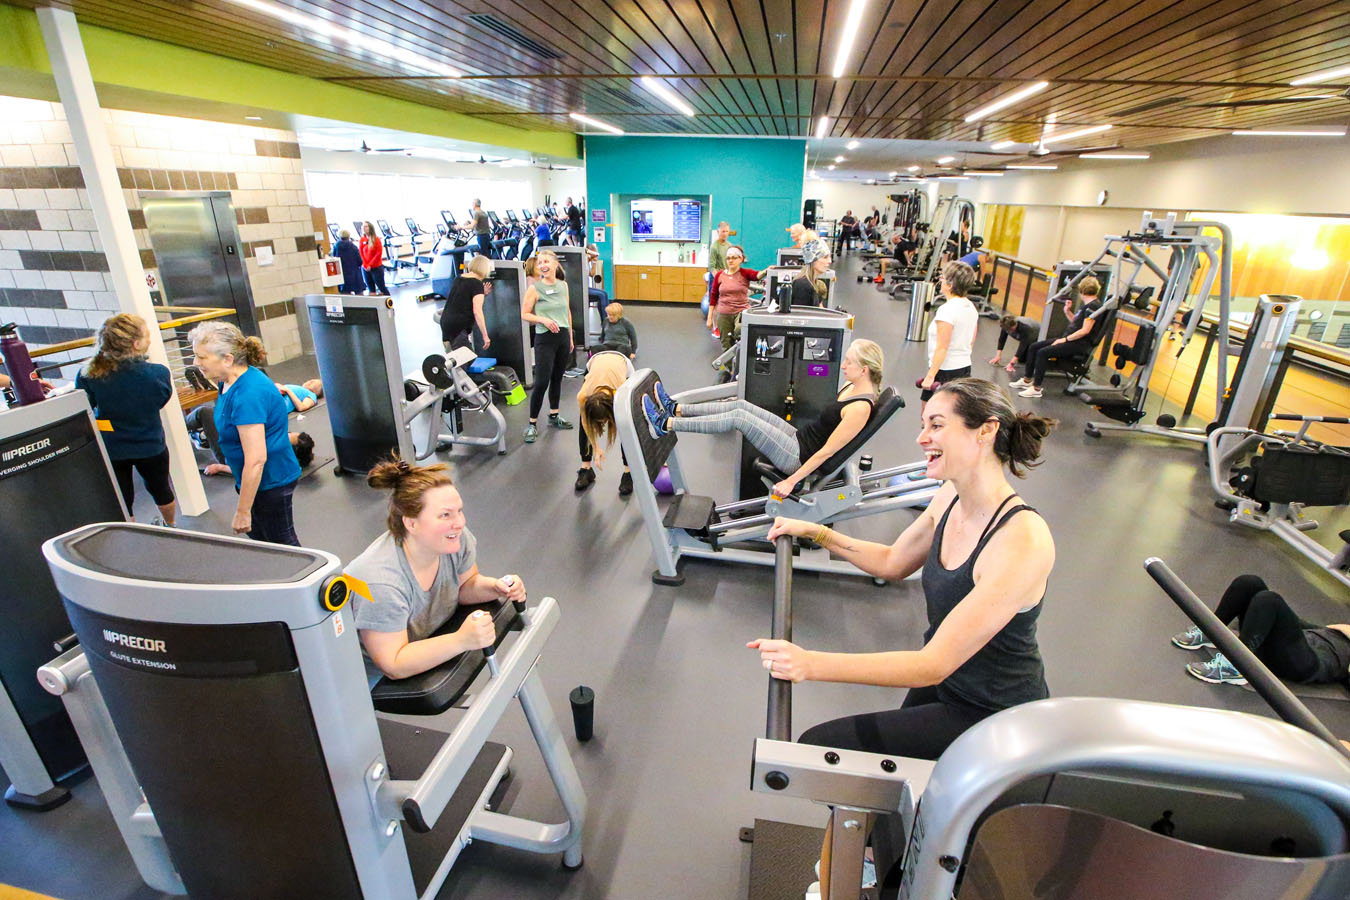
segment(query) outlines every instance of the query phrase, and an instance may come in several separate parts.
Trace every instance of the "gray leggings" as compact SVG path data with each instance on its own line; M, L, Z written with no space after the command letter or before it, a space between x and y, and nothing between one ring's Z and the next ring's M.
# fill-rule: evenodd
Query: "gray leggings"
M742 399L728 400L679 405L681 415L670 419L668 427L671 431L708 434L738 431L777 468L790 475L801 466L800 451L796 429L785 420Z

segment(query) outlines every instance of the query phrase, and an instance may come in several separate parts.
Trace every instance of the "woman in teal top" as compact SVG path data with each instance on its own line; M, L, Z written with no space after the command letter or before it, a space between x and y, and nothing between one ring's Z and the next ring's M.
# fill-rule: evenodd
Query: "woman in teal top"
M235 325L216 321L199 324L189 334L196 365L208 379L220 386L221 396L215 405L214 420L221 450L233 474L239 498L232 525L235 534L246 533L255 540L300 546L293 524L292 495L302 470L288 437L288 413L284 399L271 380L257 366L265 362L265 351L258 337L245 337Z
M521 318L534 325L535 372L530 404L530 418L524 437L525 443L533 443L538 435L537 419L547 392L550 406L549 422L554 428L571 429L574 425L559 415L562 379L574 347L568 286L561 278L561 268L557 255L546 249L538 252L534 258L536 282L528 288L523 299Z

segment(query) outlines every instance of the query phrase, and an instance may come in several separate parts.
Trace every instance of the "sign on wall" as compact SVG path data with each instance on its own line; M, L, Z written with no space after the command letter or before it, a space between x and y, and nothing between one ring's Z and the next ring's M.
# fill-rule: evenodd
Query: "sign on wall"
M591 221L594 223L605 223L607 220L607 209L601 208L599 209L591 209Z
M598 244L605 243L606 237L606 228L603 226L595 226L593 229L593 243Z

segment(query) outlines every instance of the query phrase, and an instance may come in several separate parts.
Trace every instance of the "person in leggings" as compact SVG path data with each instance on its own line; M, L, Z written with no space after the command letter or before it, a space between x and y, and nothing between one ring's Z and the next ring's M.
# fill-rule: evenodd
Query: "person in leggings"
M588 361L586 374L577 396L581 426L577 431L581 461L575 484L576 491L581 492L590 487L596 480L594 467L602 467L607 448L612 445L618 433L614 413L614 394L633 370L626 354L618 351L608 350L596 354ZM632 477L625 454L621 449L623 468L618 491L621 496L632 494L633 484Z
M1043 396L1042 385L1051 360L1090 355L1094 346L1089 338L1095 321L1093 317L1102 307L1099 298L1100 286L1097 280L1089 276L1079 282L1078 290L1084 304L1072 321L1064 336L1052 340L1035 342L1029 346L1023 359L1025 366L1023 378L1010 383L1009 388L1020 391L1019 396L1035 399Z
M768 534L769 541L785 535L812 540L871 575L898 584L920 569L928 622L921 649L854 653L812 651L783 640L761 638L748 642L772 677L793 682L827 681L909 689L901 708L840 718L811 727L798 738L800 743L935 760L961 733L999 710L1050 696L1036 636L1037 621L1055 559L1055 545L1046 522L1019 498L1005 472L1021 477L1040 460L1042 443L1055 422L1016 409L1006 391L985 380L968 378L942 384L926 406L918 442L927 459L927 476L945 482L927 508L891 545L857 539L812 522L779 517Z
M1300 684L1345 683L1350 679L1350 624L1318 625L1300 618L1279 593L1270 590L1261 577L1245 573L1233 580L1224 593L1215 611L1216 616L1226 625L1237 622L1239 639L1278 677ZM1211 660L1187 664L1186 670L1191 676L1210 683L1246 684L1246 680L1223 654L1216 652ZM1173 645L1189 650L1215 647L1195 625L1171 638Z
M773 487L774 496L787 497L807 477L861 432L869 420L880 388L884 361L881 349L874 341L860 339L853 342L844 355L842 371L847 383L816 420L808 423L800 430L780 417L741 399L677 405L658 381L651 395L642 396L642 406L654 439L670 431L709 434L738 431L777 468L788 475Z
M122 313L106 319L97 334L98 350L87 366L76 375L76 387L85 391L96 418L100 421L100 432L128 512L133 510L134 493L133 470L137 471L159 510L162 525L175 526L175 499L170 480L170 459L159 410L175 395L168 367L146 360L151 335L145 322L140 316Z
M560 416L561 384L574 346L568 286L560 277L561 266L555 252L541 249L534 258L537 281L528 288L522 302L521 319L534 325L535 341L534 347L535 363L534 382L531 395L529 423L524 434L525 443L533 443L538 436L537 421L546 394L550 403L549 424L558 429L572 429L574 425Z

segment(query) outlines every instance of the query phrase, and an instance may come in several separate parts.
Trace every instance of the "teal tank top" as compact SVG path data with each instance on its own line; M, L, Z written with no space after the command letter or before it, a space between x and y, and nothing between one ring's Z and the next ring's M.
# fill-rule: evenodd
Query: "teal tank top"
M568 326L569 293L567 283L559 279L552 286L538 280L534 286L538 295L534 310L535 315L552 320L560 326L560 330L566 330ZM544 333L549 331L548 327L535 323L535 333Z

